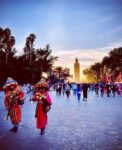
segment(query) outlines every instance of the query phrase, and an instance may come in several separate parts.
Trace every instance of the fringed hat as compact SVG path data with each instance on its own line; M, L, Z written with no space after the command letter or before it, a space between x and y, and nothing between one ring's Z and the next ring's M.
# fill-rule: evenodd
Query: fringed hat
M34 85L34 89L36 90L37 89L43 89L47 91L49 90L49 89L48 85L44 79L41 79L38 83Z
M18 85L17 81L13 79L10 77L8 77L6 82L3 88L5 90L10 87L14 85L16 88Z

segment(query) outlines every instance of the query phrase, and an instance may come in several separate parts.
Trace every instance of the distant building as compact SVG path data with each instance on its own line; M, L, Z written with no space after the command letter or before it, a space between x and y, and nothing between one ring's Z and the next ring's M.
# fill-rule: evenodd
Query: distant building
M75 59L74 68L74 81L77 83L81 82L80 81L80 63L79 63L77 58Z

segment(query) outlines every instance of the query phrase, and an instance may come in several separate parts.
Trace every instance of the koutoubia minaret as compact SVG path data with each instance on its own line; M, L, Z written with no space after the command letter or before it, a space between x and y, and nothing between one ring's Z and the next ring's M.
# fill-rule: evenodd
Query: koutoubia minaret
M75 59L74 68L74 81L77 83L81 82L80 81L80 63L79 63L77 58Z

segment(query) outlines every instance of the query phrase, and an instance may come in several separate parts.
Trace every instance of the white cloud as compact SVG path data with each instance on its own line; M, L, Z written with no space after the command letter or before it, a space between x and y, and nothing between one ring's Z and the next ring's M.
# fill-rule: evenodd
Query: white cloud
M107 16L105 17L100 19L99 22L100 23L105 23L114 19L116 17L114 16Z
M73 67L75 60L76 56L78 58L81 66L81 75L83 70L84 69L93 64L97 62L101 62L103 58L103 57L107 56L109 51L110 51L114 48L116 48L122 46L122 42L118 42L118 43L111 44L111 46L109 46L93 49L83 49L67 51L63 50L58 51L54 52L53 51L53 55L58 56L59 58L57 62L54 64L58 66L59 65L65 67L69 67L71 70L72 75L73 73Z
M115 33L120 32L122 32L122 26L118 26L114 28L110 30L109 30L103 34L103 36Z
M122 42L118 42L116 43L111 43L107 46L106 47L102 47L94 49L82 49L66 50L54 50L53 53L54 56L58 56L59 57L57 62L55 64L56 66L60 66L67 67L71 69L71 74L73 74L74 70L73 72L73 67L76 56L78 58L81 66L81 73L83 70L84 69L93 64L96 62L100 62L103 58L103 57L108 55L108 52L114 48L116 48L122 46ZM25 44L25 41L24 41L20 44L16 44L15 46L17 50L17 55L21 55L23 52L23 48Z
M24 43L20 43L22 44L15 44L15 47L17 51L17 54L15 55L20 55L18 56L22 55L24 46Z

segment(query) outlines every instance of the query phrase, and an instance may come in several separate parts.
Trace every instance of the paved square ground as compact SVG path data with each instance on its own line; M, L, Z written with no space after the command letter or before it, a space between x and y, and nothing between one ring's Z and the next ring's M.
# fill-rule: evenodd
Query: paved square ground
M22 113L23 115L21 124L19 129L17 133L12 133L8 130L12 127L10 120L5 122L4 118L7 113L3 105L4 94L2 91L0 94L0 150L122 150L122 97L118 96L114 98L104 96L103 98L95 96L94 92L89 92L88 97L88 101L78 101L76 97L72 95L68 100L65 96L56 96L55 92L50 92L53 103L51 111L48 114L49 118L48 125L46 129L46 133L44 135L40 135L40 131L36 129L36 125L34 116L36 104L31 104L29 101L30 94L26 95L26 99L25 104L22 109Z

